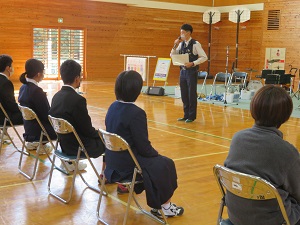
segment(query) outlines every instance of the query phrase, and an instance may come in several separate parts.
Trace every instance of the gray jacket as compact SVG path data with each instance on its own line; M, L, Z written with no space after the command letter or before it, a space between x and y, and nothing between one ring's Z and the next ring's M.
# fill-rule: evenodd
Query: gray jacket
M224 163L226 167L241 172L258 176L272 183L278 190L284 202L291 224L296 224L300 219L300 160L298 150L292 145L283 139L283 133L274 127L265 127L254 125L252 128L240 131L235 134L232 140L228 156ZM225 200L228 208L229 217L233 224L238 225L276 225L282 224L283 220L279 207L275 200L261 201L256 201L248 200L237 197L230 193L228 193Z

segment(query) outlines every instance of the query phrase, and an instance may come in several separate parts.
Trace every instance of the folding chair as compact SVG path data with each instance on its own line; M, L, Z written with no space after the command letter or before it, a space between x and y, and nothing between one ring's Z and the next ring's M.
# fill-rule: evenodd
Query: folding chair
M0 136L1 136L0 147L0 151L1 153L3 143L4 133L8 127L12 127L15 132L17 135L23 146L24 141L23 140L13 124L8 115L2 104L0 102L0 108L3 113L5 117L4 121L3 126L0 127L1 132L2 131ZM7 136L9 137L10 141L18 152L22 153L28 156L29 155L31 155L27 152L23 152L23 150L18 149L10 135L9 135L7 131ZM7 126L7 121L10 124L8 125Z
M162 210L159 210L162 216L162 220L155 216L150 213L141 207L136 198L135 199L134 188L135 184L142 183L142 180L137 180L137 175L142 176L142 170L128 143L121 137L115 134L107 132L101 129L98 129L99 135L105 145L106 150L119 152L124 151L128 151L132 158L136 166L135 167L133 172L133 176L132 180L127 180L116 182L119 184L126 186L129 190L129 194L127 204L126 212L124 216L123 225L125 225L127 221L129 210L131 203L132 197L136 204L141 211L143 213L149 217L162 224L167 224L167 220ZM108 224L100 216L100 211L101 201L103 193L103 187L101 187L97 209L97 214L98 220L105 224ZM105 180L105 176L104 174L103 180ZM104 181L101 185L104 186Z
M216 82L219 81L224 82L225 88L226 88L229 83L230 85L231 74L229 73L219 72L215 75L214 79L211 89L209 96L209 99L210 101L213 93L213 90L215 95L217 94L216 91L217 91L216 88Z
M105 180L100 178L99 174L96 169L87 152L79 136L73 126L69 122L65 120L60 118L56 118L49 115L48 117L58 137L54 151L53 158L48 184L48 190L49 194L66 204L71 200L72 194L74 189L75 181L77 173L79 174L82 180L88 188L100 194L100 190L98 188L94 187L87 182L82 175L82 174L78 168L79 161L82 160L87 159L92 167L98 179L101 183L105 183ZM52 178L55 162L56 157L66 162L70 162L74 164L75 168L73 175L71 187L69 193L68 199L65 199L51 191L51 184ZM73 133L78 142L79 146L78 149L77 156L71 156L64 154L59 148L58 150L58 145L60 141L59 135L70 134ZM81 156L82 151L84 153L84 157ZM103 195L107 195L105 191ZM101 189L103 186L101 184Z
M232 81L233 79L236 85L236 81L239 80L241 84L238 85L241 85L242 88L246 88L246 83L248 75L246 72L234 72L232 75Z
M280 195L275 187L269 182L259 177L238 172L227 168L220 165L214 165L213 172L219 187L222 195L219 212L218 216L217 225L232 225L231 220L223 220L222 216L225 203L225 197L226 193L225 190L230 192L235 195L242 198L248 199L252 201L261 201L273 199L276 199L280 208L282 214L285 221L286 222L282 224L290 225L289 219L286 212L285 208Z
M199 72L198 73L198 77L204 77L204 78L200 92L202 93L200 94L204 93L202 92L204 88L205 94L206 97L207 95L206 81L207 79L208 73L205 71L201 71Z
M38 117L34 111L28 107L27 107L19 105L18 106L22 114L24 120L30 121L31 120L36 120L38 123L41 129L41 132L39 141L39 145L36 152L35 157L35 161L34 168L32 174L33 175L29 175L22 170L22 160L24 152L25 144L25 140L24 140L20 157L19 161L19 165L18 168L20 173L28 179L31 180L33 179L36 173L37 169L37 164L39 160L39 154L42 147L43 142L43 138L44 136L46 137L53 148L54 150L54 146L46 130L42 124ZM47 152L46 153L46 154L51 163L52 163L52 160ZM57 167L55 168L59 170L65 173L64 171Z

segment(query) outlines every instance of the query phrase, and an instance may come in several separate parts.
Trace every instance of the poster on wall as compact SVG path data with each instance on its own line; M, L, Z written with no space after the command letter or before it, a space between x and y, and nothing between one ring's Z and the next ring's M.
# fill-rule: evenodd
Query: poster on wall
M158 58L157 65L156 63L156 68L154 74L153 80L160 81L166 81L168 76L170 66L171 62L171 58Z
M138 57L127 57L126 60L126 70L133 70L141 74L143 81L146 81L146 58Z
M284 70L285 66L285 62L286 48L266 48L265 61L265 69L278 70Z

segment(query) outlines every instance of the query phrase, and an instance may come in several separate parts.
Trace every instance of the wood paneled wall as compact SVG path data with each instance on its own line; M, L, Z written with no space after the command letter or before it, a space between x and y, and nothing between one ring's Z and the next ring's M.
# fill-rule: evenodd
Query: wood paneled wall
M286 71L289 71L289 64L293 64L293 67L300 68L300 39L299 35L300 31L300 2L297 0L291 0L287 1L279 0L273 0L265 3L265 9L263 15L263 31L262 35L263 37L261 55L261 61L265 61L265 48L286 48L286 62L285 67ZM267 24L268 10L281 10L280 21L280 26L279 30L267 30ZM297 73L294 90L296 88L299 78Z
M192 5L207 6L213 6L213 0L200 0L202 1L196 0L151 0L153 1L166 2L171 3L188 4Z
M240 23L239 30L239 36L238 41L239 45L238 52L238 67L237 67L239 71L245 71L246 68L251 68L257 70L261 70L260 60L262 36L262 11L257 11L255 12L251 12L251 18L248 22ZM236 42L237 24L229 21L228 18L228 13L223 13L221 17L221 21L213 25L212 32L211 59L211 68L212 74L219 72L225 72L226 64L226 50L227 46L229 47L228 66L228 71L231 72L232 70L232 65L235 61L236 53ZM253 72L253 77L255 75Z
M224 6L238 5L249 4L263 3L267 0L225 0L227 1L221 0L214 0L214 5L215 7Z
M195 36L200 37L201 32L205 34L204 26L202 22L202 14L173 11L131 7L126 5L78 0L56 0L48 1L46 0L38 1L9 0L1 4L2 17L1 22L0 45L1 53L10 54L14 60L15 74L12 79L17 80L19 74L23 73L25 61L32 56L32 28L35 26L57 26L86 28L87 32L87 39L86 44L87 50L86 54L87 78L90 80L112 77L116 77L119 72L123 70L123 59L120 54L154 55L158 57L169 57L170 50L173 45L173 41L178 37L181 24L188 22L193 24L196 31ZM156 63L156 59L152 59L151 62L150 76L152 77ZM174 74L178 77L178 68L172 67L170 74ZM64 20L64 24L58 24L57 20L61 16Z
M56 26L85 28L87 32L86 52L87 76L88 80L96 80L114 77L123 69L123 59L120 54L154 55L158 57L168 57L175 38L179 36L180 26L184 23L191 23L194 27L193 37L200 41L206 53L208 48L208 25L202 22L202 13L195 13L131 7L126 5L80 0L71 0L72 4L67 0L54 0L50 2L45 0L37 1L9 0L1 3L0 7L2 12L1 22L0 45L1 53L9 54L13 56L16 75L12 76L14 80L18 80L18 75L23 72L25 61L32 56L32 27L37 26ZM251 68L260 70L264 67L265 47L280 47L287 48L286 61L286 67L288 71L288 64L293 63L293 67L300 67L299 62L300 49L299 36L300 23L299 2L295 0L291 1L276 0L265 3L265 11L251 12L251 20L240 25L239 48L239 69ZM226 46L230 46L229 59L229 69L235 59L236 24L228 21L228 13L223 13L221 22L213 25L212 33L211 62L211 75L225 70L226 60ZM280 31L266 31L268 9L281 9ZM179 71L177 67L171 66L170 75L170 80L177 80ZM150 68L150 78L152 77L156 63L156 59L151 59ZM64 24L58 24L57 20L60 16L64 18ZM203 63L199 69L203 70L207 69L207 63Z

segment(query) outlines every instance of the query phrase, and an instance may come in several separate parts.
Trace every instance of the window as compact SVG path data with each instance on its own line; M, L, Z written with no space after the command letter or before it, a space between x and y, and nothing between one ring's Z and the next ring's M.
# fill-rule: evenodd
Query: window
M44 63L45 67L45 78L58 79L60 65L67 59L72 59L78 62L82 67L82 71L85 72L84 65L85 58L84 39L84 30L76 29L47 28L33 28L33 57L40 60Z

